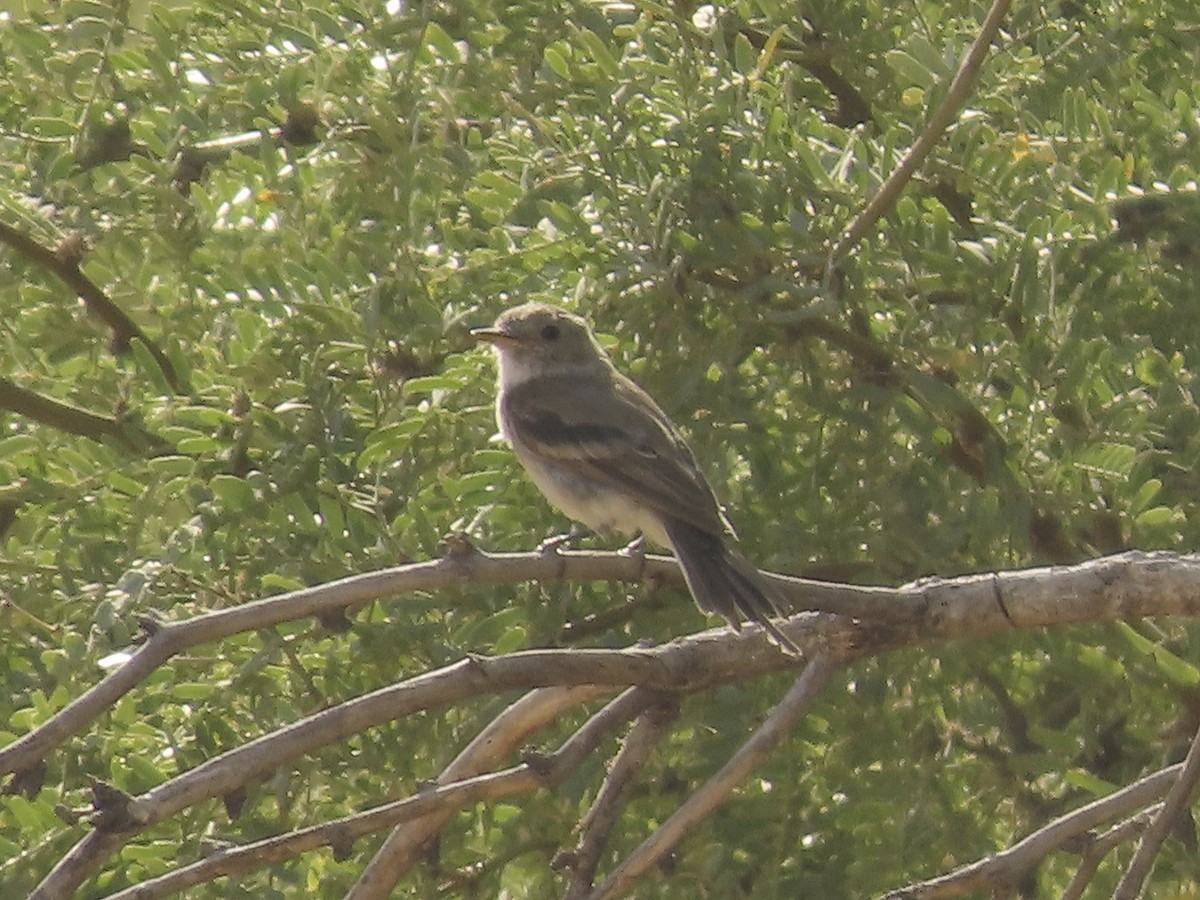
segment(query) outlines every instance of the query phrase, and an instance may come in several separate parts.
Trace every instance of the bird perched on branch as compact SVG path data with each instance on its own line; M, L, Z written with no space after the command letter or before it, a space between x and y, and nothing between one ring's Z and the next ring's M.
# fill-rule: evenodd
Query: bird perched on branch
M574 520L598 532L638 533L675 553L695 602L703 612L720 615L736 629L744 618L759 623L782 648L796 655L801 651L772 621L785 606L778 590L755 567L726 544L733 532L689 449L667 416L648 394L616 369L582 318L549 304L529 303L506 310L491 328L474 329L471 335L494 346L498 360L497 420L501 431L536 485L553 505Z

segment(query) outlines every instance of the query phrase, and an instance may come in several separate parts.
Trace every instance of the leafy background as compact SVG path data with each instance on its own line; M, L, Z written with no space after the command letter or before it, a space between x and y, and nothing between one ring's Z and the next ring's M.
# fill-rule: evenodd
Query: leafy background
M485 549L527 549L563 525L492 437L492 363L465 334L516 301L560 301L592 318L614 355L685 428L753 558L769 569L874 583L1080 559L1124 548L1195 548L1197 316L1197 8L1188 0L1017 4L967 106L878 231L826 279L826 252L916 138L987 11L983 4L889 3L730 4L234 2L172 3L10 3L0 23L0 221L52 249L83 241L82 269L168 356L188 388L174 391L142 342L123 348L44 267L10 248L0 254L0 377L24 389L113 419L124 440L97 441L0 409L0 736L7 744L94 683L148 609L179 618L381 566L438 556L443 536L462 529ZM857 665L753 783L682 845L654 896L866 896L988 854L1053 816L1178 755L1200 718L1191 626L1165 622L1055 632L889 656ZM135 793L294 718L471 653L553 644L564 623L628 604L625 591L593 586L476 588L374 604L341 633L306 624L233 639L173 662L50 760L41 791L0 800L0 881L16 897L81 834L53 809L86 807L89 776ZM232 824L214 804L185 813L127 850L88 890L95 897L195 857L204 841L246 840L406 794L445 763L499 707L499 700L361 737L264 783ZM454 820L433 860L405 885L414 896L550 896L559 888L548 861L592 797L600 760L561 793L479 808ZM612 851L618 859L736 747L786 684L770 678L689 704L669 746L654 758ZM321 853L194 896L339 895L371 852L365 843L343 862ZM686 597L662 592L585 641L602 647L669 638L705 625ZM1186 840L1169 844L1154 877L1166 895L1197 889ZM1074 871L1071 859L1051 859L1024 890L1054 895Z

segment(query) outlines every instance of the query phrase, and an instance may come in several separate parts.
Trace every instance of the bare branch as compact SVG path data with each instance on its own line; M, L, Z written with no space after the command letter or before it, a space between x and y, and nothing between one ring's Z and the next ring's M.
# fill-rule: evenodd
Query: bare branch
M972 91L987 53L1011 4L1011 0L994 0L976 38L955 74L944 98L929 120L924 130L894 171L877 191L830 252L826 273L832 273L844 257L893 206L909 181L933 149Z
M75 292L84 302L90 312L106 324L113 332L113 346L118 354L126 352L134 339L140 340L154 359L166 381L176 393L184 393L187 388L164 353L125 312L104 293L82 270L75 259L56 253L10 225L0 222L0 242L7 244L28 260L48 270Z
M1181 811L1190 804L1200 780L1200 729L1197 729L1177 780L1168 793L1161 808L1141 838L1133 859L1113 893L1113 900L1135 900L1140 895L1143 884L1151 871L1160 849Z
M1083 854L1080 864L1060 900L1079 900L1107 854L1118 845L1143 832L1162 805L1156 804L1116 824L1103 834L1092 841Z
M710 814L778 745L792 728L803 719L816 696L844 661L831 654L819 653L813 657L796 683L759 729L709 781L690 796L662 826L645 840L590 896L596 900L619 896L678 843L684 834Z
M752 678L792 666L759 629L748 627L739 632L715 628L661 647L618 650L528 651L494 659L472 658L359 698L293 724L218 757L138 797L106 805L94 831L79 842L47 878L42 896L62 896L71 892L112 853L142 829L204 799L232 795L279 766L364 729L427 709L502 690L589 685L616 688L638 685L666 692L685 693ZM898 589L860 588L781 578L794 596L853 596L894 612L876 620L811 613L795 614L780 625L796 642L843 661L900 647L1023 629L1151 615L1200 615L1200 556L1131 552L1075 566L1047 568L921 582ZM677 574L672 560L633 560L626 554L514 554L494 556L460 551L445 559L361 576L173 624L145 623L150 637L128 662L35 731L0 752L0 763L17 774L42 761L49 750L83 728L171 656L188 646L303 616L356 606L379 596L479 582L653 577ZM635 861L641 865L679 835L665 830L647 842ZM403 869L411 858L411 830L407 829L398 858ZM455 772L449 781L471 776Z
M619 816L624 800L651 752L669 732L669 725L678 716L678 703L673 699L666 699L647 710L637 721L611 765L606 779L592 805L580 823L581 836L574 851L565 855L573 872L565 896L570 900L585 896L591 889L594 876L604 845Z
M868 653L956 638L977 637L1008 631L1154 615L1200 616L1200 556L1132 551L1071 566L1040 568L917 582L900 588L863 587L776 576L797 608L841 607L854 610L852 618L797 614L780 625L791 637ZM0 750L0 774L21 771L42 759L52 748L80 731L174 655L197 645L307 617L315 617L414 591L457 588L466 583L584 580L683 582L673 558L648 555L644 562L621 553L487 554L474 551L351 577L173 623L162 624L148 618L144 623L150 636L128 662L28 734ZM746 678L785 668L789 662L766 648L766 639L758 629L746 629L737 636L718 628L693 639L730 641L729 650L753 657L755 667L744 672Z
M479 802L543 788L552 789L576 771L605 735L629 717L640 703L617 700L588 721L552 755L500 771L454 781L443 781L422 790L417 795L350 816L242 846L220 850L197 862L112 895L108 900L152 900L221 877L261 868L325 846L344 852L355 838L422 818L445 820L453 813ZM600 692L599 688L543 689L528 695L499 716L487 729L493 757L498 746L511 751L532 731L556 720L564 710L594 697Z
M211 881L217 878L246 872L288 860L305 852L325 847L346 848L355 839L425 815L451 813L481 801L497 799L545 786L543 776L530 764L525 763L508 769L445 785L439 785L417 795L358 814L239 847L221 849L200 861L111 895L107 900L151 900L172 895L186 888Z
M568 553L486 554L473 549L457 551L440 560L412 564L358 575L172 623L147 616L142 623L148 637L130 660L34 730L0 750L0 774L20 771L42 759L52 748L81 730L175 655L195 646L305 618L320 618L342 610L358 608L371 601L417 591L456 589L467 583L507 583L529 580L544 582L606 580L684 584L673 557L651 556L639 560L622 553L572 552ZM845 586L777 576L800 605L846 609L850 615L863 615L873 608L884 621L903 615L910 619L922 600L887 588ZM786 661L773 660L777 667Z
M99 415L45 396L16 384L8 379L0 377L0 409L11 411L52 428L100 442L111 440L129 452L139 453L155 446L164 446L162 441L131 422L124 422L116 418Z
M1051 852L1061 849L1070 841L1076 840L1094 828L1118 818L1129 815L1162 797L1176 781L1183 768L1182 763L1162 769L1123 788L1064 815L1044 826L1005 850L933 879L913 884L884 895L883 900L930 900L962 896L971 892L989 890L1012 884Z
M574 650L570 651L533 651L492 659L470 658L343 703L300 720L215 757L132 800L128 814L139 828L153 824L203 800L227 795L302 756L367 729L420 712L485 694L543 686L603 686L624 687L643 679L651 683L688 683L675 669L677 665L654 651L638 659L641 651Z
M619 553L500 554L495 556L472 551L455 553L441 560L412 564L354 576L172 623L164 623L149 615L141 622L148 636L129 661L35 729L0 750L0 774L21 771L42 759L51 749L82 730L173 656L193 647L303 618L318 618L349 608L358 608L371 601L416 591L456 589L467 583L502 583L534 580L549 583L564 580L604 580L635 581L641 578L683 584L674 559L648 556L644 562Z
M100 826L77 843L50 872L30 897L39 900L68 897L127 841L148 826L200 800L234 790L248 780L240 777L273 768L287 759L269 759L274 752L289 753L293 748L271 751L270 746L280 740L290 744L289 727L216 758L129 802L121 817L123 830L106 830ZM528 695L500 716L460 756L473 752L475 763L496 761L526 735L565 708L597 694L597 688L587 685L573 689L557 688ZM628 692L588 721L564 746L560 755L572 759L588 754L604 733L639 713L648 701L643 697L630 697ZM503 793L541 786L547 766L543 766L535 784L519 773L499 782L472 783L461 788L465 795L480 790L485 798L493 790ZM443 821L459 807L452 802L439 813L424 816L416 825L431 819ZM411 818L411 811L403 807L389 812L377 812L380 816L397 815L397 820ZM466 779L477 773L461 772L461 778L445 778L445 783ZM312 834L300 838L301 844L317 840ZM249 747L259 746L257 754L247 754ZM468 659L467 664L483 667L482 663ZM260 754L269 758L252 762ZM416 803L418 816L424 810Z
M549 721L559 715L567 698L561 688L540 690L527 695L503 713L462 752L440 776L437 783L447 783L490 767L495 759L515 747L533 725ZM444 811L397 827L348 893L346 900L363 900L389 896L398 880L415 863L420 848L439 832L451 814ZM580 728L563 749L575 742L592 747L599 736L640 713L653 700L653 693L636 687L625 691Z

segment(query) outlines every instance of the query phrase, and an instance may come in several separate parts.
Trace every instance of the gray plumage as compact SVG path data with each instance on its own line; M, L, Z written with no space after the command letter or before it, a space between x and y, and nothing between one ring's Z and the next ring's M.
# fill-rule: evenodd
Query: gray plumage
M647 393L615 368L582 319L554 306L532 303L506 310L491 329L478 329L472 334L496 347L499 368L497 419L501 431L532 478L551 503L573 519L598 532L638 532L676 554L694 600L703 612L719 615L737 629L745 618L761 624L778 644L794 654L801 651L770 619L783 611L783 600L755 567L726 545L731 529L692 454L664 412Z

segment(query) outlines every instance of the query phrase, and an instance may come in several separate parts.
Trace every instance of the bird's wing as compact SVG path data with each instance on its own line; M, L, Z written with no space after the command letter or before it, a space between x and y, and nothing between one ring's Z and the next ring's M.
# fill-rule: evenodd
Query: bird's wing
M620 375L615 383L596 378L567 376L553 379L533 379L508 391L505 400L506 413L531 451L635 497L646 507L719 536L726 529L711 488L696 465L693 456L662 411L644 391Z

